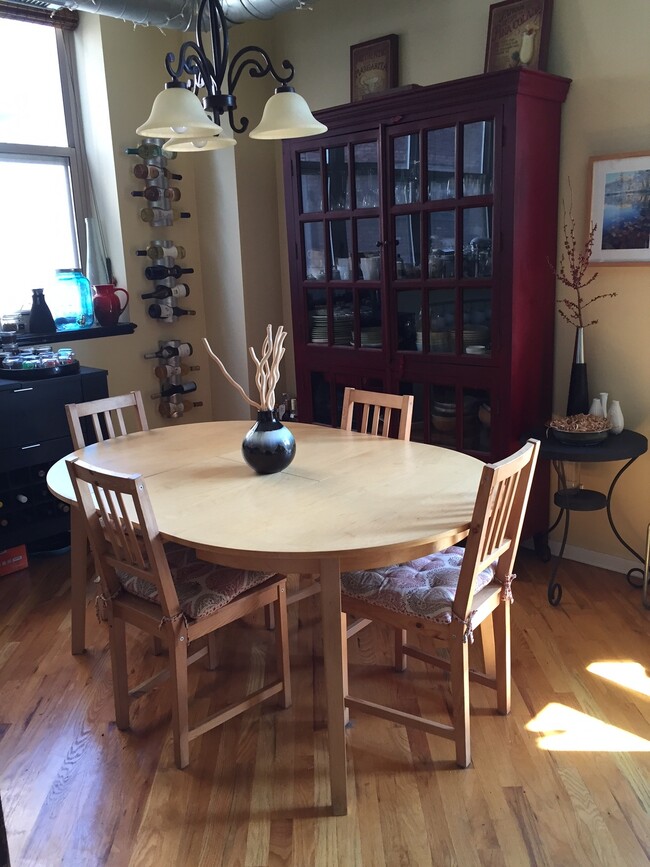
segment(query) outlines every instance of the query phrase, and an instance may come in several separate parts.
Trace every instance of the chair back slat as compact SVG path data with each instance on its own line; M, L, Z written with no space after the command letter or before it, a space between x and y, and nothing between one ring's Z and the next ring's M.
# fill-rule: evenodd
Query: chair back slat
M344 394L343 407L341 421L341 430L356 430L362 433L368 433L376 436L387 437L391 436L392 430L393 411L399 414L399 424L396 437L403 440L409 440L411 431L413 407L413 396L387 394L346 387Z
M141 393L137 391L133 391L127 394L76 404L66 404L66 412L73 444L75 449L84 448L87 444L82 425L81 419L90 417L96 440L100 442L120 436L127 435L129 431L124 410L128 408L133 408L132 415L133 431L145 431L149 429Z
M484 467L479 485L453 608L454 614L465 621L471 609L476 576L490 565L496 562L496 578L501 581L511 573L519 541L540 444L538 440L530 440L517 453L501 461Z
M149 497L142 477L138 474L130 475L102 471L74 458L68 461L68 468L103 587L111 596L119 590L121 585L116 572L122 570L152 583L157 589L162 611L167 618L179 614L180 608L177 595Z

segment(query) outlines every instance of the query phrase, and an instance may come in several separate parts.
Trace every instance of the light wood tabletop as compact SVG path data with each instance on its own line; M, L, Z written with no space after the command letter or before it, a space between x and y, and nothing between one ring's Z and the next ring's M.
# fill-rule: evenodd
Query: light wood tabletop
M98 443L72 453L98 468L144 475L162 537L194 547L202 558L227 565L281 572L320 573L329 736L332 807L336 816L347 812L343 646L345 629L341 619L340 571L388 565L440 550L466 537L483 464L475 458L448 449L311 425L289 424L298 444L294 462L281 473L258 477L242 459L241 443L251 421L203 423L156 429ZM72 638L73 652L83 652L85 643L86 542L76 508L72 508ZM76 505L64 457L49 469L47 480L51 493L72 505Z

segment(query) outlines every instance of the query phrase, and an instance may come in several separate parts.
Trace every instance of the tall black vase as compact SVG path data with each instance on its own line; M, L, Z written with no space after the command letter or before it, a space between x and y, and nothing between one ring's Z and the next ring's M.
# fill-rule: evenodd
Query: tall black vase
M296 451L296 445L294 435L277 418L275 411L265 410L259 410L257 417L257 422L246 435L242 443L242 454L246 462L259 474L270 474L282 471L292 462Z
M584 357L584 328L580 325L576 330L573 360L569 386L566 415L570 416L582 413L587 414L590 406L588 385L587 368Z

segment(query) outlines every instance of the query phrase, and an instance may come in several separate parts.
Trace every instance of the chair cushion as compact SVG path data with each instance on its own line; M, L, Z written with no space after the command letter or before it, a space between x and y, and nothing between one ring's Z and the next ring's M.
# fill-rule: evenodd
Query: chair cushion
M165 550L181 608L186 617L196 620L211 614L228 604L239 595L271 578L272 574L235 569L203 561L197 558L194 550L174 543L165 543ZM149 601L159 603L158 591L153 583L124 571L117 570L119 581L125 591Z
M342 593L398 613L426 619L440 623L450 623L452 619L452 605L455 595L464 553L464 548L454 546L440 552L408 562L372 570L349 572L341 574ZM489 584L494 579L494 566L489 566L476 577L475 593Z

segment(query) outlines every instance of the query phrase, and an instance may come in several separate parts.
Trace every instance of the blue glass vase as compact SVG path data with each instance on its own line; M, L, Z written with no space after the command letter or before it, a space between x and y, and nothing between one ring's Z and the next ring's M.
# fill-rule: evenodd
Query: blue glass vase
M242 443L242 454L247 464L259 474L270 474L282 471L290 465L295 455L296 445L294 435L278 419L275 411L265 410L259 410L257 417L257 422L246 435Z

